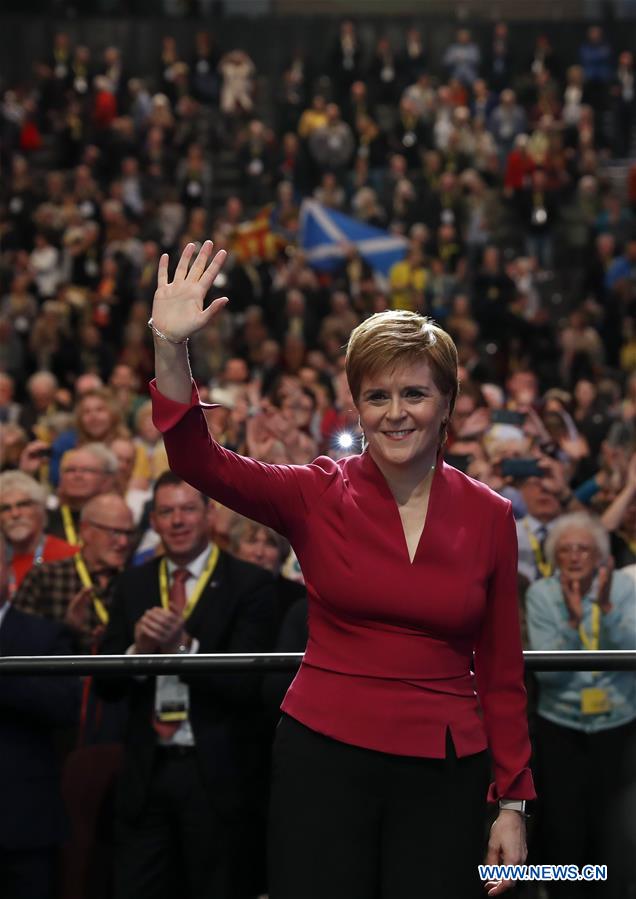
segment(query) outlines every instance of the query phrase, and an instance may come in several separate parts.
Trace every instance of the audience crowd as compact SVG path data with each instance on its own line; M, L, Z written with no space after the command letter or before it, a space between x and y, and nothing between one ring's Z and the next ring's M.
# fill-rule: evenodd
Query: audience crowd
M206 500L171 474L147 395L154 364L148 321L160 254L168 251L173 266L186 243L211 239L230 256L213 289L231 299L226 311L190 342L191 362L211 434L227 448L267 462L303 464L322 454L338 458L363 449L358 417L344 375L344 352L350 330L370 314L400 307L431 316L451 333L459 349L461 386L445 449L446 461L511 499L519 530L519 611L526 649L636 649L636 88L633 54L592 25L571 59L543 33L522 59L512 54L507 24L499 21L481 46L462 28L439 59L432 59L421 31L406 27L401 47L382 36L367 47L355 23L346 20L319 64L310 53L293 47L276 80L259 78L258 61L201 30L190 47L165 36L153 72L140 72L114 45L99 53L60 31L27 82L4 86L0 111L0 529L4 562L0 591L0 654L303 651L307 635L304 580L292 550L279 535ZM0 745L23 746L0 771L3 793L21 783L26 807L13 830L0 812L0 856L8 897L161 896L174 877L183 895L228 899L265 893L267 758L279 704L292 674L201 676L121 679L0 677ZM610 875L593 896L636 896L636 681L633 672L540 672L527 679L539 798L530 829L530 858L543 863L608 863ZM301 202L305 198L407 240L404 258L383 275L352 243L342 247L342 263L328 272L315 268L301 245ZM213 796L214 823L187 762L198 748L207 754L200 777ZM181 846L148 821L165 797ZM548 897L588 895L580 884L548 884ZM214 587L232 611L217 619L203 607L214 601Z

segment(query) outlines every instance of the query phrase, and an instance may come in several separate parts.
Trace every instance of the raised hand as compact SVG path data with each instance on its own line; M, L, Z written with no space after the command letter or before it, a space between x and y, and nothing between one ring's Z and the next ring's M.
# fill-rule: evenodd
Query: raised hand
M158 270L158 285L154 297L152 311L152 321L158 331L174 342L180 342L205 327L209 322L229 302L227 297L218 298L204 311L203 306L207 294L225 261L227 254L225 250L218 251L208 266L213 246L212 241L205 241L188 272L189 264L195 252L195 246L191 243L186 245L180 259L172 282L168 282L168 254L163 254L160 259Z

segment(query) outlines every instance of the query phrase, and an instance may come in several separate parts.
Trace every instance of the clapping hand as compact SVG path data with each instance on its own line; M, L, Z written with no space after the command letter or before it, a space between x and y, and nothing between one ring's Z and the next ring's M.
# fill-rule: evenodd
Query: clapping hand
M184 621L182 616L172 610L157 606L148 609L138 621L135 627L135 652L142 654L157 652L170 652L175 651L183 636Z
M64 617L65 624L77 633L87 633L87 625L88 609L92 600L93 591L93 587L90 585L83 587L73 596L68 605Z
M152 312L152 320L156 329L173 342L180 342L205 327L210 321L229 302L226 296L214 300L206 310L202 309L207 294L224 263L227 255L226 250L219 250L214 256L211 263L207 266L213 246L212 241L205 241L188 272L189 264L195 252L195 245L191 243L187 244L179 260L172 283L168 281L168 254L163 254L160 259L158 270L158 285L154 297Z
M560 578L561 587L565 603L569 613L570 623L572 627L578 627L583 616L581 578L569 576L562 572Z

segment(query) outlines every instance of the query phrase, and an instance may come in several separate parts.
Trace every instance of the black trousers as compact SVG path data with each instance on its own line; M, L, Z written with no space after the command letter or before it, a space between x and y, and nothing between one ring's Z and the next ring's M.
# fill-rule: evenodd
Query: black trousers
M477 865L483 861L486 800L489 771L488 753L484 752L458 759L448 733L446 759L435 759L397 756L352 746L318 734L285 715L278 726L274 743L269 830L269 899L472 899L483 895L483 886L478 878Z
M608 881L583 883L562 881L546 884L550 899L576 899L595 896L605 899L625 899L636 886L636 722L591 734L560 726L538 715L536 728L537 832L536 861L547 864L607 864Z
M56 850L51 848L16 850L8 850L0 847L0 896L4 899L51 899L54 894L56 867Z
M119 819L116 826L115 886L113 899L200 899L234 899L241 893L236 881L240 876L235 835L236 822L228 822L215 811L204 788L194 753L179 755L162 755L158 752L147 801L141 814L132 820Z

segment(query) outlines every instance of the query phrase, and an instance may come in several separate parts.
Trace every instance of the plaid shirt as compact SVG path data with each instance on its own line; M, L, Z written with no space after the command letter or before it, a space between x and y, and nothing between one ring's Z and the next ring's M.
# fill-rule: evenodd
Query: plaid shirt
M20 587L13 596L12 603L15 607L27 613L49 618L63 623L69 603L83 587L75 563L75 557L65 559L34 566L25 577ZM101 623L91 602L88 606L87 623L87 633L75 634L76 644L75 648L78 652L88 654L92 652L93 639L90 632ZM114 577L106 589L97 591L99 597L108 609L114 585Z

